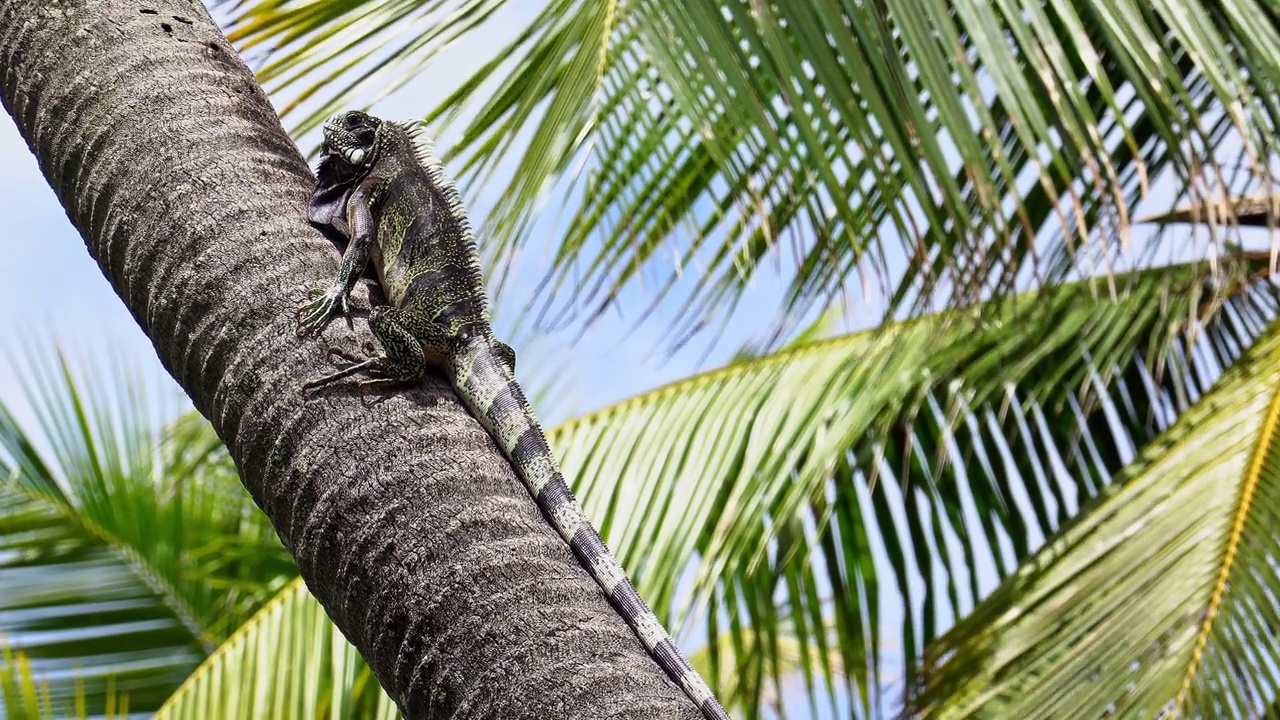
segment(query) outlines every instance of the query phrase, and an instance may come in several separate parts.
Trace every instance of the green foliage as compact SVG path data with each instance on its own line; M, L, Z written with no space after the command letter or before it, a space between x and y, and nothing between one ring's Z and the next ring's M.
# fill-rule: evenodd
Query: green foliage
M926 642L965 613L982 594L975 569L985 555L1003 575L1126 463L1124 445L1144 446L1171 417L1165 405L1183 406L1204 388L1192 374L1231 364L1275 311L1275 299L1247 279L1259 266L1226 263L1216 277L1222 292L1202 292L1207 267L1177 266L1115 277L1115 302L1088 281L1018 298L985 309L936 315L871 332L812 342L663 387L553 429L549 436L588 512L657 610L677 625L706 627L693 658L745 718L779 702L791 677L804 679L814 706L843 684L865 716L883 707L884 671L912 670ZM30 589L14 595L28 620L4 629L51 668L78 667L92 707L101 708L116 691L137 708L155 707L211 651L201 668L166 704L164 717L185 717L209 708L344 716L394 709L300 583L283 586L297 572L237 483L229 459L203 420L188 414L167 430L161 452L150 452L141 395L125 380L118 418L87 400L60 359L33 384L58 474L6 408L0 427L11 512L0 514L0 529L30 577ZM900 656L885 655L885 600L925 612L901 621ZM67 631L64 644L31 643L32 632L56 626ZM74 690L64 682L50 697L65 704ZM1179 344L1195 328L1195 358ZM693 568L693 594L676 582Z
M62 717L80 720L89 718L85 708L83 691L76 692L73 713L66 706L56 711L52 701L47 682L38 682L32 672L30 661L24 653L14 651L5 644L0 644L0 702L3 702L4 717L29 719ZM117 709L114 705L114 695L110 693L105 714L106 720L112 720L116 717L127 717L127 704Z
M1024 288L1029 277L1052 284L1076 272L1110 271L1118 249L1127 247L1133 206L1166 170L1192 193L1216 192L1227 178L1217 152L1229 138L1247 163L1269 156L1277 129L1280 33L1274 4L1253 0L1162 0L1144 3L1097 0L884 3L841 0L689 2L674 0L548 0L530 21L505 0L349 0L341 3L251 0L235 5L228 33L249 53L272 48L259 75L271 93L311 102L293 129L301 134L332 113L426 73L457 89L425 119L462 126L451 166L461 177L502 187L485 225L494 255L511 257L529 238L533 218L552 188L567 192L566 221L541 297L595 317L648 270L660 280L647 299L681 307L671 338L679 343L733 304L760 267L780 268L787 282L781 331L859 281L902 307L921 308L941 299L957 306ZM506 44L491 41L491 60L471 77L458 79L441 53L459 38L488 37L513 24L520 28Z
M684 380L557 427L548 434L585 508L657 610L675 625L706 627L693 658L745 718L781 701L785 682L802 677L814 704L843 684L865 716L883 707L884 671L912 670L926 642L965 613L982 593L975 569L981 557L995 558L997 575L1007 573L1125 463L1125 444L1142 446L1169 420L1168 403L1182 406L1203 388L1192 374L1231 364L1275 311L1275 299L1247 279L1257 266L1227 263L1216 277L1222 292L1202 293L1207 267L1177 266L1115 277L1115 302L1087 281L980 309L952 312L805 345ZM132 647L152 673L129 679L121 657L88 669L90 699L102 706L108 683L153 708L216 643L222 643L166 705L165 717L181 717L211 707L331 714L393 712L364 667L299 584L281 587L296 571L237 483L231 463L204 421L189 414L170 427L161 453L147 454L140 406L128 404L110 424L59 363L60 374L41 380L44 426L71 481L57 483L30 438L7 413L0 427L14 494L26 498L58 532L18 534L23 513L6 513L12 544L43 558L27 603L34 623L65 622L77 633L107 632L112 648ZM100 573L111 572L133 612L147 612L149 635L134 635L112 615L85 615L74 571L42 549L48 538L61 547L69 536L109 560L85 580L101 593ZM925 612L900 621L900 653L885 655L885 600ZM86 662L78 647L42 650L59 668ZM1193 326L1199 360L1180 346ZM692 595L677 581L693 568Z
M38 429L35 433L18 423L12 407L0 404L0 594L0 634L29 660L30 672L43 683L55 709L73 701L78 691L91 713L101 713L118 696L136 711L154 710L197 664L296 572L291 559L226 464L208 462L226 453L206 423L181 422L164 438L155 432L158 408L147 400L147 388L124 373L77 382L64 358L28 354L27 386Z
M734 364L645 394L558 427L550 437L591 517L662 616L685 631L693 659L743 717L782 714L786 684L800 678L814 709L845 691L857 716L877 715L896 704L896 686L926 716L1049 716L1159 711L1180 698L1205 717L1261 715L1277 696L1272 557L1276 335L1268 330L1263 345L1202 400L1214 375L1233 365L1276 316L1268 258L1244 255L1124 274L1113 271L1135 206L1162 176L1197 196L1239 186L1219 163L1229 142L1247 164L1270 156L1276 131L1280 44L1275 7L1256 0L997 0L993 2L687 2L550 0L493 58L426 118L463 129L450 162L467 180L506 183L485 223L492 253L510 258L528 242L534 215L552 187L567 192L568 214L541 297L594 318L651 269L660 281L648 301L680 307L670 340L679 344L736 303L761 266L775 262L786 282L779 324ZM180 421L157 455L138 406L83 401L62 364L38 397L48 454L0 406L0 588L0 627L32 658L28 684L0 681L8 701L28 703L43 671L82 667L88 704L103 708L118 688L137 709L152 709L198 661L204 664L165 705L164 717L241 712L392 716L392 707L308 595L270 530L231 478L230 464L201 420ZM489 31L516 6L504 0L251 0L236 4L230 34L247 50L272 47L259 78L273 94L294 93L285 113L317 100L294 128L299 134L372 88L391 93L459 38ZM793 329L857 281L869 292L874 275L893 313L949 303L952 309L821 342ZM68 683L49 683L47 710L76 695ZM982 572L1009 580L986 601ZM1061 283L1094 272L1107 279Z
M789 678L781 658L797 656L812 697L842 681L873 715L884 668L913 672L922 647L981 598L978 564L991 561L995 575L1005 575L1126 462L1126 446L1144 446L1169 419L1166 406L1201 392L1205 370L1229 365L1275 312L1275 299L1261 287L1248 288L1241 265L1223 275L1233 293L1225 306L1202 289L1204 268L1182 266L1116 276L1117 301L1098 296L1091 282L1069 285L970 312L951 312L795 348L690 378L554 428L551 440L588 513L656 608L708 628L708 646L724 631L733 650L709 658L722 687L736 688L728 699L754 711ZM900 643L881 637L887 597L891 607L922 608L921 615L900 622ZM693 597L680 597L679 582L691 564L696 568ZM1181 344L1185 327L1196 328L1195 360ZM892 661L882 656L885 642L901 647Z
M300 578L285 587L216 651L183 685L157 713L156 720L223 718L272 720L276 718L328 718L334 720L361 718L392 720L400 715L359 655L329 619Z
M1276 527L1280 504L1280 330L1273 325L1250 353L1227 372L1219 384L1153 444L1073 522L937 644L921 677L923 692L916 703L925 717L1154 717L1169 711L1213 718L1262 718L1280 686L1280 644L1273 629L1277 620L1275 594L1280 585Z

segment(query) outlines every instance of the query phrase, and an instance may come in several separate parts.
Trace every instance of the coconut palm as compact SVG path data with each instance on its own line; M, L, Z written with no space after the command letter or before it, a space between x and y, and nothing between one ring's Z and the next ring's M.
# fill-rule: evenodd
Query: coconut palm
M507 189L486 216L490 253L500 264L531 242L531 224L549 187L565 194L567 217L541 296L551 321L568 309L584 327L652 270L664 278L650 300L680 308L667 340L677 347L733 309L753 275L777 266L786 286L776 323L761 327L761 343L738 361L564 423L550 437L590 516L739 716L802 715L805 708L870 717L903 709L931 716L1051 717L1178 710L1215 717L1263 715L1277 699L1272 500L1276 493L1277 357L1269 253L1226 242L1221 228L1197 246L1172 231L1138 237L1129 220L1145 198L1234 193L1268 181L1280 51L1274 11L1258 2L993 2L855 3L838 1L701 3L551 1L485 67L424 117L434 125L463 124L447 161L476 188L499 182ZM302 134L327 115L425 71L450 41L491 31L512 8L500 0L329 3L260 1L236 4L229 32L249 56L269 46L258 76ZM237 707L394 712L297 582L264 604L170 697L162 716L235 713ZM828 332L813 320L856 284L885 301L885 322L873 331Z

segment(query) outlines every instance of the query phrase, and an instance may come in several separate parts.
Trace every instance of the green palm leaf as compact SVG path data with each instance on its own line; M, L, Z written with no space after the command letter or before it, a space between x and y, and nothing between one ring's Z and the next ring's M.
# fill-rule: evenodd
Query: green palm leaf
M709 632L752 633L724 657L710 656L713 674L735 679L742 705L756 709L766 693L779 694L784 677L772 665L766 639L781 624L813 661L800 669L814 692L845 677L867 708L879 702L884 592L923 613L900 624L901 645L891 666L911 668L923 645L986 594L978 581L981 560L991 558L996 576L1013 571L1024 556L1126 463L1125 445L1141 447L1169 420L1168 404L1182 405L1202 391L1205 370L1229 365L1276 309L1265 289L1248 290L1240 274L1226 306L1200 290L1204 271L1185 266L1117 276L1117 301L1097 297L1088 282L1024 297L973 314L950 313L800 347L688 379L562 425L550 437L587 511L655 607ZM1197 361L1170 347L1189 321L1198 330ZM691 595L680 582L691 562L697 568ZM1162 374L1154 377L1147 369L1167 362ZM824 664L835 656L843 670Z
M158 720L233 718L270 720L276 718L327 718L334 720L353 718L398 719L399 713L358 654L327 616L300 578L287 585L213 654L183 685L155 715Z
M1280 646L1276 644L1274 590L1280 583L1274 559L1279 552L1275 533L1280 496L1280 336L1273 325L1250 353L1226 373L1218 385L1152 445L1082 516L1050 541L1029 563L934 646L922 677L918 708L926 717L1152 717L1165 712L1215 718L1260 717L1276 697Z
M23 653L14 651L5 644L0 643L0 706L3 710L3 717L29 720L61 718L74 718L78 720L89 720L86 695L82 687L78 687L73 702L55 707L48 682L38 681L33 673L29 658ZM101 717L105 720L123 719L128 717L127 697L116 697L113 687L109 687Z
M804 681L815 706L843 685L866 716L891 701L879 692L898 683L894 673L912 670L924 644L970 609L989 589L979 586L979 567L990 557L994 576L1011 573L1037 542L1071 516L1127 462L1126 445L1142 447L1205 389L1207 374L1232 363L1276 312L1276 299L1247 278L1266 264L1262 258L1250 264L1223 264L1219 292L1201 292L1207 268L1177 266L1117 276L1115 302L1084 282L971 313L951 313L806 345L685 380L562 425L548 433L585 507L659 613L701 636L681 638L730 704L751 718L780 700L795 677ZM293 609L247 631L239 649L211 659L170 707L200 706L188 693L214 699L247 682L262 694L254 706L302 702L299 691L273 679L274 664L245 680L258 642L281 648L278 633L308 633L304 648L324 648L326 634L285 592L279 602ZM329 656L316 658L317 687L360 697L364 670L328 671ZM882 599L924 612L908 618L889 618ZM1197 329L1192 354L1178 343L1189 323ZM900 640L881 636L896 626Z
M28 658L33 678L48 687L53 708L65 707L81 691L87 708L100 714L118 694L136 711L153 710L212 649L296 570L270 527L224 464L207 461L225 452L208 426L181 424L163 439L153 431L160 412L146 398L146 388L129 376L97 377L86 386L76 381L65 359L28 355L30 400L43 433L34 435L18 423L9 407L0 405L0 621L0 637Z
M504 0L256 1L236 6L229 33L245 49L274 48L259 76L271 93L318 98L293 129L305 133L329 113L431 71L458 89L426 119L454 122L465 116L453 172L480 182L501 176L503 191L486 218L494 255L509 257L528 239L535 214L553 187L566 193L567 218L542 297L594 317L646 271L660 279L652 304L672 300L682 308L672 336L679 341L736 302L748 279L769 259L784 269L786 324L825 304L863 274L877 275L895 302L921 306L943 296L961 304L1012 291L1030 275L1049 283L1096 259L1108 271L1116 248L1127 245L1130 209L1165 170L1192 189L1220 176L1215 151L1228 136L1241 141L1243 158L1265 157L1275 123L1280 40L1274 7L1256 0L1133 3L1089 0L1001 0L992 4L935 0L907 5L823 0L767 3L743 0L712 4L649 0L550 0L530 22ZM495 36L492 60L468 79L437 71L432 59L457 39ZM682 280L691 266L700 282Z

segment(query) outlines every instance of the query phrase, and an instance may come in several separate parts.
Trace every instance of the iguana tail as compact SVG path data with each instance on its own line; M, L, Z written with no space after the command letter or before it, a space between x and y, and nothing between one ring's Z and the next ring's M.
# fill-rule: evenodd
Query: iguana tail
M728 716L707 685L680 652L654 613L648 608L581 509L568 487L520 388L510 370L484 341L478 338L456 352L452 360L456 389L469 408L498 442L540 508L603 590L610 601L658 664L685 692L708 720L730 720Z

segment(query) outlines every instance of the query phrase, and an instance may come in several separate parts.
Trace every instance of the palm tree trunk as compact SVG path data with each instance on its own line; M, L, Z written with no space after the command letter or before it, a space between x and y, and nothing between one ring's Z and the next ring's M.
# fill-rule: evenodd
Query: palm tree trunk
M293 554L310 589L371 665L382 684L409 718L694 718L697 714L661 673L539 513L487 436L441 381L366 408L349 388L304 399L299 385L326 371L325 350L331 344L356 352L370 336L362 321L353 332L337 321L319 342L294 338L292 309L335 274L337 254L304 220L304 202L313 177L245 66L196 0L8 0L0 4L0 95L94 258L153 343L161 360L225 441L249 490Z

